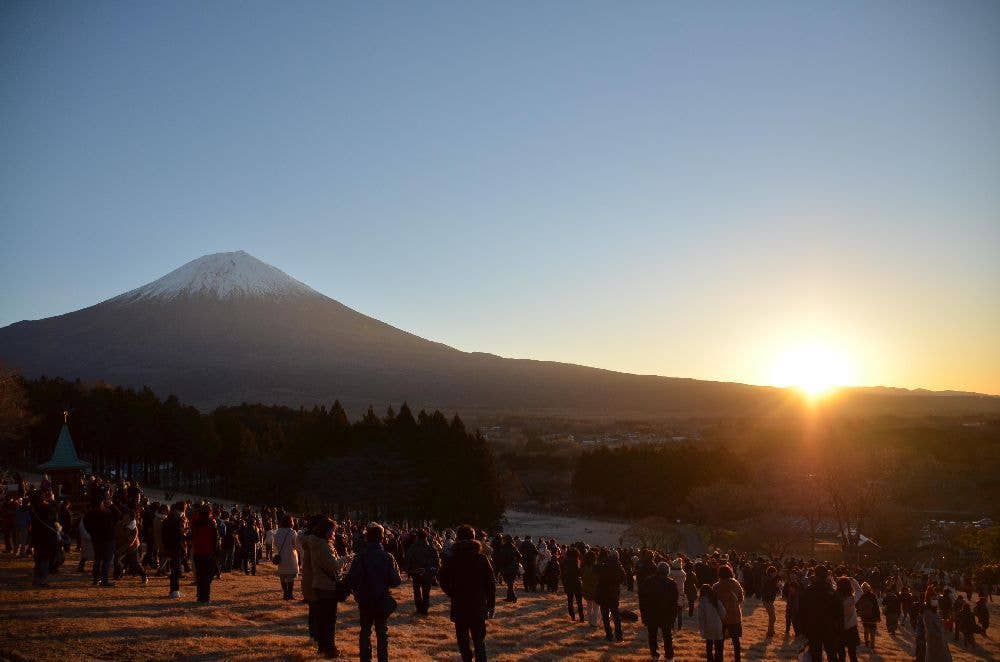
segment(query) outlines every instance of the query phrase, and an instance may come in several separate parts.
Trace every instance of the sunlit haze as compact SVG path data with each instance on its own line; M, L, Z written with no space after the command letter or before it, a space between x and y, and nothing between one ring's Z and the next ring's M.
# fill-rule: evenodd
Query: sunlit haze
M815 395L844 383L1000 393L1000 4L993 2L675 4L671 3L333 3L269 6L238 13L230 3L5 3L0 10L0 326L76 310L142 285L203 254L242 249L342 303L412 333L465 350L569 362L639 373L798 387Z
M791 348L785 353L778 357L775 363L771 383L778 386L797 387L813 398L818 397L836 387L856 383L849 357L831 347L816 344Z

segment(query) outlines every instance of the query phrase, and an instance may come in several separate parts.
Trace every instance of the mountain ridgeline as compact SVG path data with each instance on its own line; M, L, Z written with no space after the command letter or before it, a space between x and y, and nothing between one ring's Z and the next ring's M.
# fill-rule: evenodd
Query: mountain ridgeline
M369 404L409 403L415 407L459 412L470 416L511 413L575 417L754 417L795 413L804 405L798 394L787 389L623 373L564 363L504 358L490 354L464 352L411 334L355 311L241 251L203 256L147 285L75 312L35 321L22 321L0 329L0 360L31 378L46 375L140 388L147 385L161 395L173 394L203 409L246 402L303 406L341 401L349 412L362 413ZM891 389L845 389L832 405L852 415L913 415L1000 414L1000 397Z

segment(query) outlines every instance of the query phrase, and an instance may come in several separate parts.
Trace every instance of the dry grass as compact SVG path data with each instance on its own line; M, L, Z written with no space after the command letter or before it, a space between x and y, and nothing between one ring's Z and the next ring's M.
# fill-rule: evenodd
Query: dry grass
M306 636L304 603L281 601L277 578L270 566L260 566L258 577L230 574L213 584L213 604L197 607L189 579L182 584L183 598L177 602L166 599L168 579L152 577L145 588L134 578L123 579L112 589L91 588L89 576L75 573L75 554L69 555L66 571L52 577L52 588L39 590L30 586L30 562L6 557L0 562L0 658L20 656L34 660L122 659L257 660L266 659L313 660L314 647ZM524 595L514 607L499 600L497 618L489 623L487 646L492 660L648 660L645 630L636 624L625 623L626 643L606 644L601 630L567 620L563 595ZM435 589L431 617L413 618L407 584L396 592L401 608L390 624L390 656L392 660L458 660L452 627L447 617L447 601ZM766 615L755 601L746 604L744 659L796 659L797 645L781 636L765 641ZM894 638L880 630L877 655L862 650L861 659L882 662L912 660L912 638L907 630ZM346 659L357 659L358 613L351 602L342 605L338 626L338 645ZM677 660L704 660L702 643L696 632L686 627L675 637ZM953 646L955 662L997 659L1000 651L996 641L979 638L982 647L973 652ZM635 609L635 595L624 592L624 606ZM727 646L726 659L732 659Z

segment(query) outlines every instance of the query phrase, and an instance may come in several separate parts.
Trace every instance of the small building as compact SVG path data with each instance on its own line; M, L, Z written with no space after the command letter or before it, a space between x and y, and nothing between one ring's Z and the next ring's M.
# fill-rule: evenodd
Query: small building
M81 460L77 454L74 443L68 428L68 414L64 412L64 423L62 427L50 460L37 466L50 476L54 492L58 496L72 499L81 497L81 477L90 471L91 466L88 462Z

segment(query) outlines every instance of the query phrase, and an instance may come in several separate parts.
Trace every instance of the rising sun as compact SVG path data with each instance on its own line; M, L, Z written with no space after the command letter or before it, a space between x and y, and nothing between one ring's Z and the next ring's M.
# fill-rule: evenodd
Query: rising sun
M821 344L810 344L793 348L777 358L773 368L772 383L778 386L793 387L798 388L811 398L819 398L837 387L851 383L851 367L848 358L841 352L831 347Z

